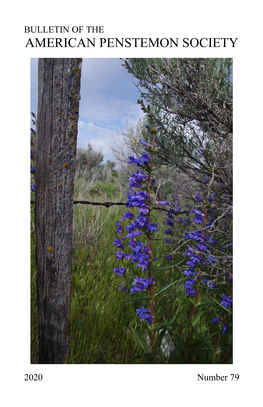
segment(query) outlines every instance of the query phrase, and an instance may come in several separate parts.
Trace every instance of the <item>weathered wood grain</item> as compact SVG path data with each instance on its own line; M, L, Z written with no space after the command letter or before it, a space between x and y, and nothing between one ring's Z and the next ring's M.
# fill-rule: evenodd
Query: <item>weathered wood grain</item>
M36 192L35 196L36 234L36 248L39 322L39 363L68 363L70 347L70 311L71 289L71 267L74 176L79 109L81 68L81 59L58 59L40 58L38 72L38 103L37 126L36 159Z

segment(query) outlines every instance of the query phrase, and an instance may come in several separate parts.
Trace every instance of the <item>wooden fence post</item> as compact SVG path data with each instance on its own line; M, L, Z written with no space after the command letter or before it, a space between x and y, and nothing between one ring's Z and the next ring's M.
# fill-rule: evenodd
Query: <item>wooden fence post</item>
M50 364L60 364L69 362L70 348L70 322L72 242L73 202L75 163L80 95L81 59L74 58L66 59L58 59L40 58L38 69L38 104L36 154L36 168L35 179L36 183L35 202L36 236L37 281L38 293L39 333L39 363Z

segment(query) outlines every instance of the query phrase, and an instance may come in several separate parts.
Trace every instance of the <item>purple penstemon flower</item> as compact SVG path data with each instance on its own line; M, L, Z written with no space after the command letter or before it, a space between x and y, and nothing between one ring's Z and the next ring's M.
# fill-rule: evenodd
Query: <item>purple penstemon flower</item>
M153 284L155 280L149 280L149 278L147 279L135 277L135 279L130 290L131 294L133 294L136 292L142 291L146 291L149 287L149 286Z
M162 206L169 205L170 207L170 203L167 201L156 201L155 203L159 205L164 205Z
M189 269L185 270L187 271L184 271L185 276L190 277L195 275L195 272L193 270Z
M149 166L147 165L151 158L150 154L149 154L145 152L144 151L141 158L140 156L140 160L144 165L145 166Z
M213 318L211 322L213 323L218 322L222 319L220 318Z
M119 276L123 276L124 272L125 274L126 269L122 267L115 267L114 269L114 273L118 274Z
M199 210L195 208L193 208L190 212L190 213L194 213L195 214L194 221L197 224L202 224L203 222L204 214Z
M124 248L124 247L123 243L119 240L121 239L115 239L113 243L113 244L117 246L117 248Z
M140 213L144 214L148 214L149 212L149 206L145 204L144 204L140 206L138 210L139 210Z
M199 200L197 201L201 202L204 200L197 194L195 198L197 199L195 200Z
M172 244L172 240L171 239L167 239L165 240L166 244Z
M124 218L126 219L130 219L134 218L134 214L132 212L128 211L124 214Z
M129 160L128 164L134 164L134 163L138 165L138 166L142 166L142 164L140 160L133 157L129 157L130 162Z
M206 243L201 241L198 245L198 250L205 252L206 252L207 248L207 247Z
M146 322L151 324L153 322L154 316L150 314L150 312L149 310L142 307L138 309L136 309L136 312L139 316L141 321L146 320Z
M142 139L139 140L139 141L143 146L147 148L151 146L151 145L144 140ZM148 124L147 126L146 124L145 127L148 126L147 128L149 128Z
M137 187L141 188L142 184L142 183L147 177L146 175L142 173L138 170L136 173L132 174L132 175L129 180L130 184L130 186L133 186L134 183Z
M123 254L120 250L115 252L116 254L116 260L118 260L123 259L124 255L124 252Z
M131 231L131 232L127 234L126 238L133 238L142 234L144 232L136 231Z
M173 257L170 255L169 255L164 256L170 260L173 260Z
M227 308L227 307L231 307L232 303L233 303L233 299L230 297L229 297L224 294L222 294L223 296L223 298L221 302L222 305Z

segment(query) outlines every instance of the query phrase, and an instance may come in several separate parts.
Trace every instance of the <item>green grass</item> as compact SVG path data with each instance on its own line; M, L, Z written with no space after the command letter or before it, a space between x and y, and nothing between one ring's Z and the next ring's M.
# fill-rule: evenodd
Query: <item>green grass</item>
M156 332L156 354L149 353L149 327L145 322L142 329L136 313L136 308L149 305L146 301L137 301L117 302L132 298L118 289L119 283L126 279L130 286L136 274L142 276L141 270L126 260L127 271L125 277L121 278L113 272L114 267L123 265L116 258L113 242L116 237L115 224L119 219L120 214L126 211L125 207L114 206L107 208L101 206L83 205L74 205L71 307L71 347L70 364L157 363L221 363L230 344L228 336L223 338L215 354L212 349L219 332L216 326L211 325L211 317L216 304L199 304L196 315L191 325L190 321L194 304L184 294L181 269L175 266L165 269L160 267L171 264L165 257L167 247L163 240L165 225L161 226L159 232L152 244L154 254L159 258L154 264L154 276L156 280L156 292L163 291L154 298L154 313L161 330ZM38 344L37 323L35 245L34 232L32 232L31 251L31 363L37 363ZM77 184L75 189L82 199L104 201L112 191L107 182L100 182L100 194L92 197L89 194L90 189L80 180L82 188ZM158 346L166 332L173 343L173 350L168 359L158 350ZM112 200L124 202L127 198L116 189ZM173 264L182 264L187 260L181 255L177 255ZM164 213L154 211L155 221L165 219ZM206 300L206 290L200 286L201 299ZM74 199L80 199L78 194ZM137 297L142 295L138 292Z

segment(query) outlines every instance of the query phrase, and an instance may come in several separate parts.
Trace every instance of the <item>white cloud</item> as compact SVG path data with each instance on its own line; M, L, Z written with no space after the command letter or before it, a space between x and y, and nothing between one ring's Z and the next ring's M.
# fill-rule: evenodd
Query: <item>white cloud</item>
M86 123L83 121L79 120L78 123L78 130L82 130L81 129L86 127Z
M105 160L110 159L114 159L111 149L110 145L112 142L112 138L118 136L117 132L108 129L90 122L86 124L82 121L81 129L78 133L78 137L77 144L78 148L86 148L90 143L94 150L99 151L104 155Z
M119 127L126 125L128 121L135 120L139 120L143 115L139 105L132 101L123 99L117 99L108 95L102 95L98 94L91 99L86 99L81 102L80 107L80 116L88 120L92 119L93 122L100 124L104 124L106 123L111 126L118 123Z

